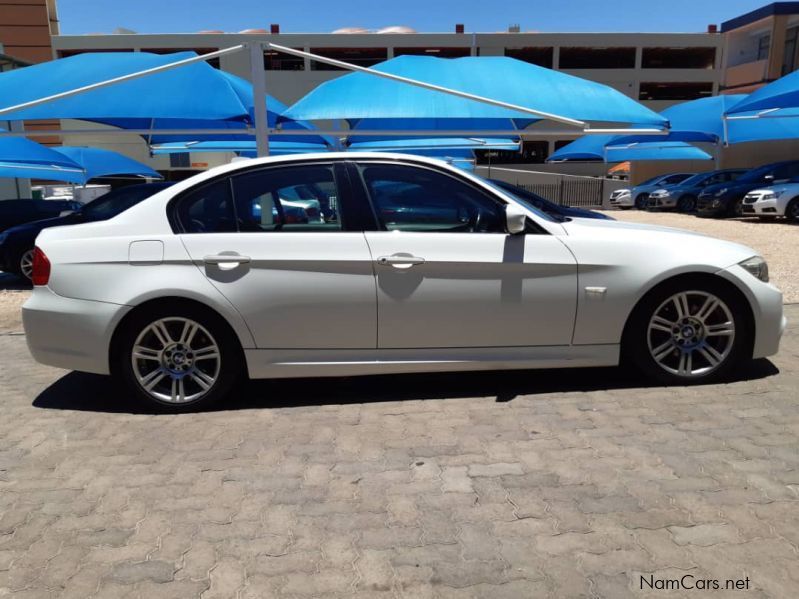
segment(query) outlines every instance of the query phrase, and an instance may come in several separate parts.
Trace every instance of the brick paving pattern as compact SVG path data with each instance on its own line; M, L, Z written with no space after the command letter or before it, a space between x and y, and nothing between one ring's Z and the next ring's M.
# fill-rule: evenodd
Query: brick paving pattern
M28 356L23 335L0 335L0 597L204 597L437 597L632 597L699 596L703 593L640 589L640 576L664 581L689 574L697 579L749 579L749 591L711 592L711 597L799 597L799 306L785 307L792 324L776 359L758 362L735 383L688 388L651 388L615 369L260 382L250 384L218 411L184 415L148 415L125 403L104 378L37 366Z

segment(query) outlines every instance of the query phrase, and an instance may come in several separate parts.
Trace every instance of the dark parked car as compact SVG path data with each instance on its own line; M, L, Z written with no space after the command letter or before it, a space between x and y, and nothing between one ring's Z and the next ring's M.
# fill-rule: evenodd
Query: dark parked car
M76 203L76 211L68 215L31 222L12 227L0 233L0 270L17 274L30 278L32 266L32 256L35 239L41 230L51 227L106 220L113 217L170 185L168 182L131 185L113 190L82 206ZM62 202L50 201L33 202L25 199L24 202L49 204Z
M0 201L0 232L17 225L34 221L58 216L65 211L74 211L80 209L81 203L69 200L42 200L20 199L9 199Z
M799 175L799 161L785 161L763 165L750 170L733 181L711 185L705 188L698 197L697 204L697 216L728 217L742 215L742 208L744 196L749 192L760 187L767 187L777 183L784 183Z
M706 188L717 183L725 183L736 179L748 171L745 169L725 169L699 173L692 176L678 184L653 191L648 198L648 209L675 209L680 212L693 212L696 208L698 195Z
M490 182L505 190L510 192L523 201L531 204L536 208L552 216L559 217L571 217L616 220L611 217L596 211L566 206L559 205L536 194L520 187L503 181L491 179Z

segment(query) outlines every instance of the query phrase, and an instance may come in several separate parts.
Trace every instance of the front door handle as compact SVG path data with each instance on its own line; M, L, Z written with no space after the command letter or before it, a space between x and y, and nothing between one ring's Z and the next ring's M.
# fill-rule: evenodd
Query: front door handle
M203 258L204 264L217 265L232 265L245 264L251 262L251 257L232 253L230 254L226 254L208 255Z
M382 256L377 259L378 264L390 266L401 269L405 269L410 268L415 265L422 264L425 262L425 258L418 257L408 254L396 254L389 256Z

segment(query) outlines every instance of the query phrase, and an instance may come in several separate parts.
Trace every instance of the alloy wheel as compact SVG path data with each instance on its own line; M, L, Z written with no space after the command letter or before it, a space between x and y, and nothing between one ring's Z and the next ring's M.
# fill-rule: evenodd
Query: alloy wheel
M137 381L144 392L156 400L169 404L185 404L199 400L212 390L219 377L221 368L221 352L218 344L209 331L195 320L179 317L167 317L155 321L144 328L135 340L131 354L132 369Z
M787 218L792 221L799 221L799 200L793 200L787 208L786 213Z
M20 271L27 279L32 280L33 260L34 250L30 249L23 253L20 259L19 265Z
M731 311L724 301L712 293L696 290L676 293L667 299L654 311L647 328L647 342L650 355L658 366L670 374L687 379L708 375L723 365L733 349L736 330Z

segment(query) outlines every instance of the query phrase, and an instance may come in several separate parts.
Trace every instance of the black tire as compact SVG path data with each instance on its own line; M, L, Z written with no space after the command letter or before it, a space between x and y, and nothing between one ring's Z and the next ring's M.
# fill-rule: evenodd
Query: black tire
M690 213L696 211L696 204L697 200L696 197L689 195L684 195L679 198L677 202L676 208L678 212L683 213Z
M642 193L634 199L635 208L639 210L643 210L647 207L648 203L648 194Z
M111 359L112 376L119 385L140 404L152 410L163 412L183 412L206 408L225 398L234 386L244 378L244 356L235 334L224 320L212 310L191 302L170 301L139 309L124 321L114 340ZM207 354L203 357L199 357L201 347L192 349L199 355L193 356L190 342L180 367L187 368L184 372L176 372L167 367L165 354L169 354L169 360L178 358L177 352L171 352L165 346L158 359L149 357L134 364L133 349L137 342L157 347L155 334L146 332L151 325L164 320L170 335L177 343L181 325L188 321L199 325L191 341L196 340L197 345L207 347L215 345L218 350L218 366L212 366L212 372L208 372L208 365L217 362ZM148 360L157 363L166 374L151 392L146 391L140 380L146 370ZM158 390L168 387L172 379L182 380L181 390L185 389L185 401L174 402L155 396ZM210 375L214 381L204 390L200 385L207 382ZM195 391L198 396L194 399L189 399ZM171 387L174 398L175 384ZM174 368L175 364L169 361L170 366Z
M743 197L740 197L733 200L729 203L727 211L726 216L734 218L737 218L745 216L743 212Z
M743 298L725 282L702 276L688 276L661 284L644 297L635 308L626 325L622 341L622 355L625 363L630 363L649 379L667 385L680 385L703 384L727 379L746 360L751 359L751 345L752 333L748 306ZM696 304L705 304L703 294L710 294L725 303L730 316L724 313L723 308L718 308L723 317L711 312L717 322L730 317L735 331L728 351L719 353L725 355L715 368L711 368L705 373L701 373L702 367L709 368L710 362L700 355L701 349L690 350L697 370L696 374L685 376L669 371L667 367L682 366L680 350L676 345L661 352L663 365L657 361L653 355L664 338L668 343L673 337L661 331L650 331L650 320L657 314L663 314L663 310L672 297L682 292L688 293L688 306L693 309ZM707 338L710 344L726 343L726 337ZM713 345L715 351L722 346Z
M799 223L799 198L793 198L786 207L785 216L789 222Z

